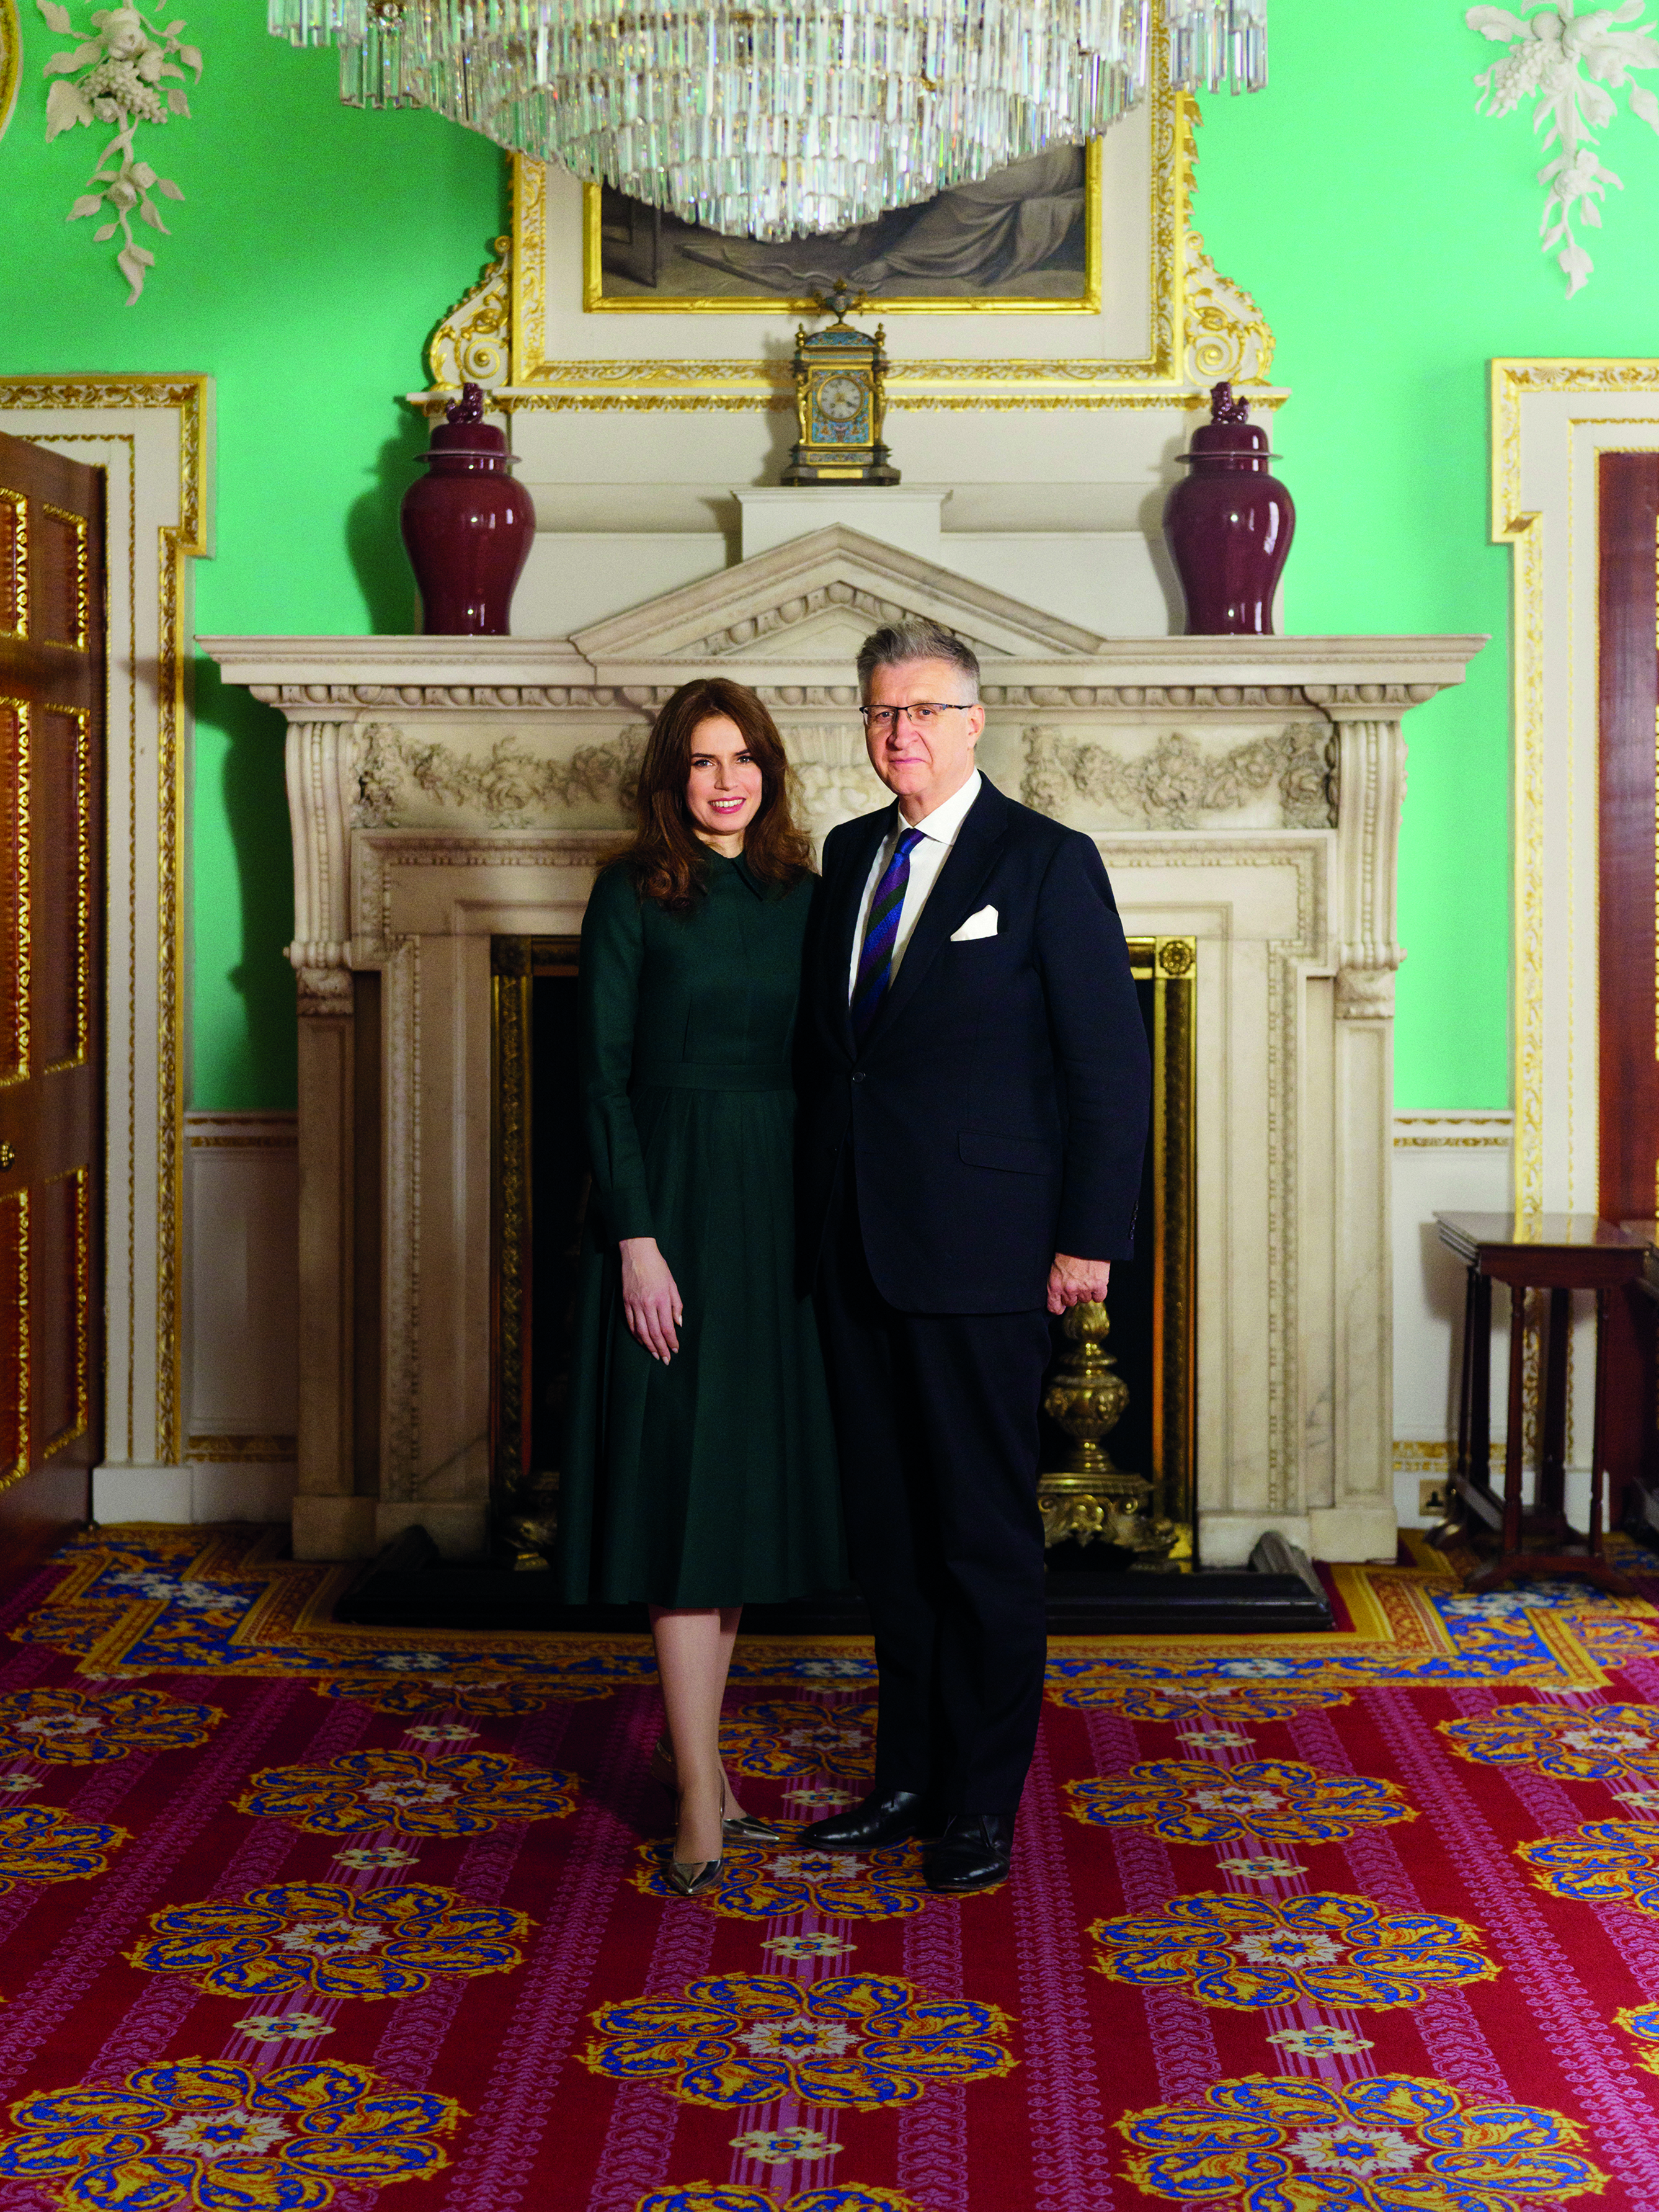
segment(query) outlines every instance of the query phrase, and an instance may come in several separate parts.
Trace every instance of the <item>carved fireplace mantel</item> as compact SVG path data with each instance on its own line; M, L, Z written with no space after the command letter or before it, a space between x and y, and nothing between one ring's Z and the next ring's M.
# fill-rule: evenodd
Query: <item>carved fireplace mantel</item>
M1389 1194L1396 859L1407 709L1462 679L1479 637L1103 639L837 524L562 640L406 638L202 639L223 672L287 717L301 1020L301 1408L294 1547L302 1558L361 1557L415 1522L457 1557L483 1549L489 1492L489 985L491 936L576 932L597 857L625 823L624 794L653 708L679 681L713 668L760 690L782 727L815 834L884 799L866 760L849 672L863 635L902 611L927 614L972 641L986 673L982 765L999 787L1096 837L1131 932L1196 938L1197 1444L1200 1556L1236 1564L1269 1527L1331 1559L1393 1555Z

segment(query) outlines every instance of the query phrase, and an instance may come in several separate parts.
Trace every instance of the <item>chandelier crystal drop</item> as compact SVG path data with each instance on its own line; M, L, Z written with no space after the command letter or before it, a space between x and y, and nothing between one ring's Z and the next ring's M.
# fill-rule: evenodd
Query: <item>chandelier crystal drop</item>
M332 45L341 49L341 99L356 106L427 106L518 151L719 232L772 240L836 231L981 178L1048 147L1093 139L1145 98L1157 43L1165 51L1170 82L1184 89L1258 89L1267 82L1267 0L669 0L650 13L633 0L270 0L270 31L299 46Z

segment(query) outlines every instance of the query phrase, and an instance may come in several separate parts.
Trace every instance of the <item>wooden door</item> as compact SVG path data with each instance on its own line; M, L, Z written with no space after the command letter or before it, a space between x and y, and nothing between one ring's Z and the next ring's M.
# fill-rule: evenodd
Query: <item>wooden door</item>
M1599 732L1600 1211L1611 1220L1659 1216L1659 968L1655 929L1659 893L1656 832L1656 717L1659 711L1659 452L1603 453L1599 458Z
M1599 1212L1610 1221L1650 1220L1659 1215L1659 793L1655 786L1659 726L1659 452L1603 452L1598 460L1598 722ZM1659 1528L1659 1437L1656 1437L1653 1313L1640 1298L1615 1297L1609 1317L1607 1462L1616 1474L1640 1471L1646 1495L1643 1520Z
M89 1471L101 1449L101 1097L102 849L105 670L103 471L0 434L0 1559L17 1544L88 1516Z

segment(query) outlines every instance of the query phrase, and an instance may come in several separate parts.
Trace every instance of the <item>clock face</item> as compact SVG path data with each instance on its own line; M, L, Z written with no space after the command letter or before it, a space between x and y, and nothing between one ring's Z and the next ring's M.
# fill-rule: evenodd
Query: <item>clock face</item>
M815 395L816 410L825 420L836 424L845 424L855 420L863 413L866 404L866 386L855 377L843 373L825 377L819 381Z

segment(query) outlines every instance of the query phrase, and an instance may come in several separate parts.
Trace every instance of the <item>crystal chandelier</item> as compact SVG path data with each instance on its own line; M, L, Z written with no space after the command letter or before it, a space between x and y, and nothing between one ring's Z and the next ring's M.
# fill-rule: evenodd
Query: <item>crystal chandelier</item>
M1170 81L1183 89L1257 89L1267 82L1266 0L669 0L648 14L629 0L270 0L270 30L299 46L339 46L342 99L353 106L426 106L513 149L725 234L775 240L841 230L1057 145L1095 138L1145 97L1154 57L1153 8L1161 10Z

